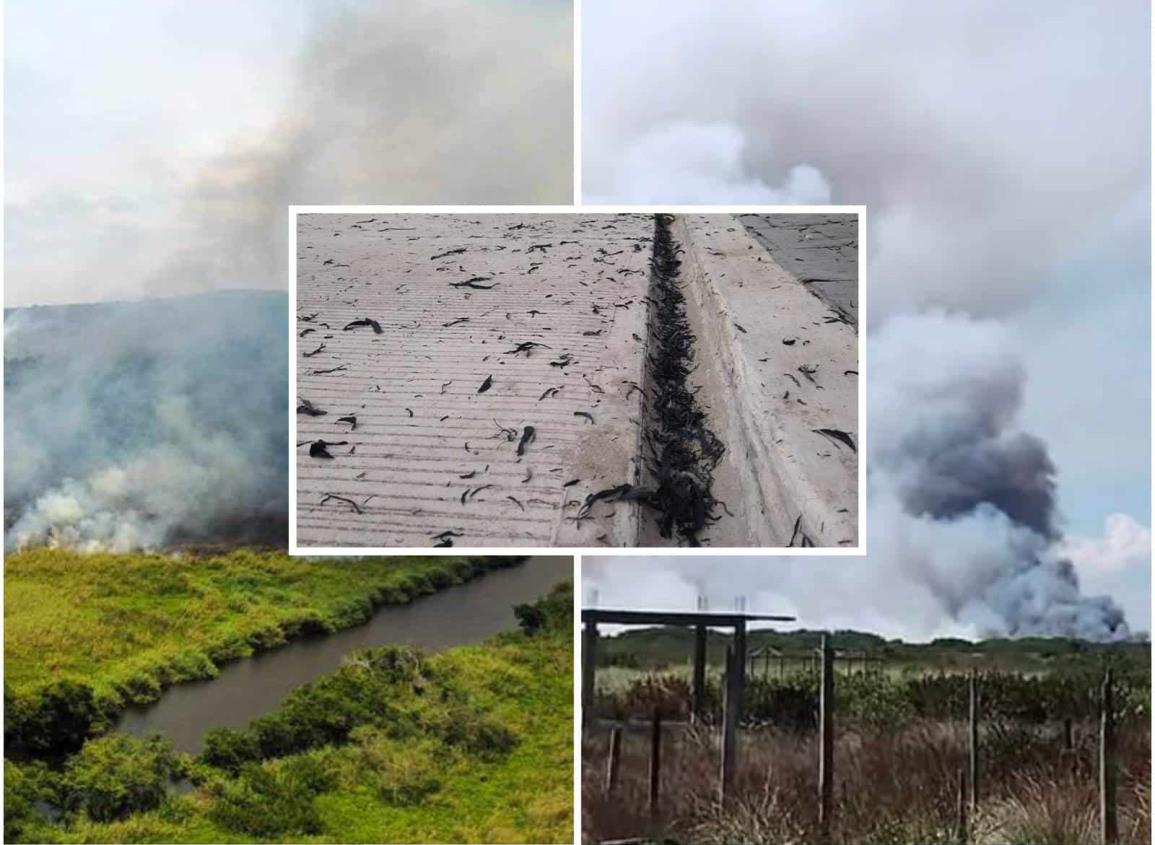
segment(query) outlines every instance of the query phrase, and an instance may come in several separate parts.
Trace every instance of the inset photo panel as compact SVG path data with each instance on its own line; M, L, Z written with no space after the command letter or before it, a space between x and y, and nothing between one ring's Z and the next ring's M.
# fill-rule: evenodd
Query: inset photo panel
M290 222L293 367L291 549L296 552L499 547L780 549L862 553L863 372L859 325L865 209L858 207L692 209L682 208L366 208L294 207Z

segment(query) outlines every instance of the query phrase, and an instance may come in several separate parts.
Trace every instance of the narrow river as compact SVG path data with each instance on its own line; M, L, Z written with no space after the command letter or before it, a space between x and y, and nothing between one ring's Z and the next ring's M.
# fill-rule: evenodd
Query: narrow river
M479 642L497 633L517 628L512 605L535 600L561 581L572 579L573 566L571 557L532 557L521 565L490 572L463 585L451 587L407 605L381 607L366 624L327 635L294 641L283 647L224 665L217 678L175 685L164 692L157 702L123 712L116 729L136 735L161 734L180 752L200 753L205 732L216 727L242 727L253 719L276 708L292 689L338 668L346 654L357 649L389 644L408 645L437 650Z

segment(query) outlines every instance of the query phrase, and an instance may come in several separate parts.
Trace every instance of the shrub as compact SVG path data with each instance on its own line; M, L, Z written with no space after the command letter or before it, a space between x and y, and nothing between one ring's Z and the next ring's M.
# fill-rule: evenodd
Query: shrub
M5 759L4 764L4 842L25 841L46 841L46 837L39 835L37 831L46 823L37 806L41 802L54 806L59 804L59 780L47 766L39 762L20 764Z
M399 745L378 729L370 727L356 729L352 735L362 764L374 773L376 791L383 800L394 805L405 806L417 804L428 795L440 788L440 780L432 773L439 768L439 761L435 758L439 750L432 742Z
M180 769L176 756L167 742L159 737L142 740L122 734L111 735L88 741L66 764L64 788L65 804L70 810L83 812L94 821L105 822L122 818L131 813L157 808L165 798L169 781Z
M308 755L298 757L267 764L246 764L237 778L216 784L214 788L216 799L209 813L213 820L224 827L262 838L274 838L292 834L313 835L321 832L321 821L314 802L317 795L335 786L335 777L318 758Z
M260 748L256 738L251 732L220 728L209 730L205 735L202 761L210 765L236 774L244 764L260 759Z
M68 680L60 680L44 688L38 696L27 698L13 698L6 693L5 730L6 740L16 747L34 755L63 756L74 752L82 746L93 730L93 726L102 716L90 687Z
M479 710L464 704L458 704L449 708L441 725L441 737L446 744L457 747L466 752L487 759L491 759L512 749L518 742L517 733L491 718Z
M545 629L555 630L561 628L568 629L572 622L573 605L572 584L565 582L557 586L546 596L540 598L532 604L520 604L514 607L514 613L523 632L531 636Z

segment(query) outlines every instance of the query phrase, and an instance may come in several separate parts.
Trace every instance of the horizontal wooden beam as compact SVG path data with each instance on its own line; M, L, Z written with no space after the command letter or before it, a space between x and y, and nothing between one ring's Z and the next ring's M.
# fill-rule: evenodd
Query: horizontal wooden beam
M582 621L597 624L607 624L677 626L734 627L752 621L772 621L785 622L796 621L794 616L759 614L733 613L647 611L605 609L582 609L581 614Z

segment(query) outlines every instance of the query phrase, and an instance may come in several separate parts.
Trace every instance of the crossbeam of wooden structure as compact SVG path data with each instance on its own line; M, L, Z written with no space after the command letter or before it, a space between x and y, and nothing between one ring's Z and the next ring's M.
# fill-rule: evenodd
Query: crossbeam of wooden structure
M754 621L795 622L793 616L740 613L640 611L615 609L582 609L581 614L583 626L582 649L582 718L585 725L591 712L595 688L596 656L599 624L681 627L692 627L695 631L692 684L693 690L692 714L695 719L702 719L705 713L705 691L707 630L711 628L730 628L733 632L733 639L727 655L725 676L723 685L724 697L721 758L720 799L724 802L731 795L736 764L737 727L741 719L747 660L747 624Z

